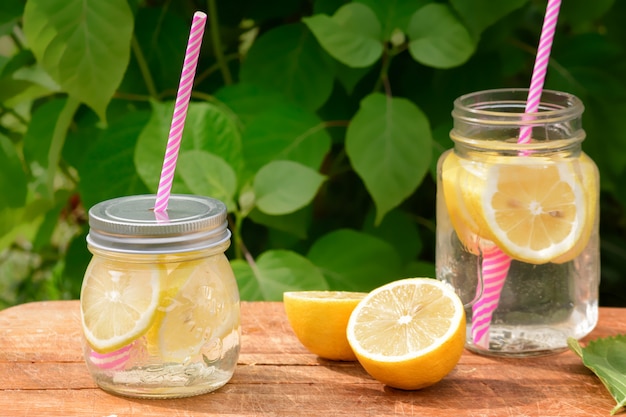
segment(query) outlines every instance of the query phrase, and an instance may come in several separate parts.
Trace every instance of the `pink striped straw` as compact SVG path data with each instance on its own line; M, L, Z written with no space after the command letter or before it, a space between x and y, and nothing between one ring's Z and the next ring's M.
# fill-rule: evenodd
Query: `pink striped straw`
M477 301L472 307L473 314L472 315L471 334L473 343L477 346L487 349L489 345L489 330L494 310L498 307L501 292L505 282L512 259L498 248L494 247L483 254L482 267L482 278L483 286L482 293Z
M499 303L501 292L506 280L512 259L498 248L483 254L482 269L482 275L483 291L479 298L472 307L473 312L471 329L472 341L476 346L488 349L489 345L489 334L493 313ZM535 60L530 86L525 109L525 114L532 114L538 111L544 84L561 3L561 0L548 0L537 54ZM522 126L517 143L524 144L530 143L532 126Z
M188 107L190 99L206 21L207 17L205 13L199 11L194 14L184 60L184 62L177 95L165 154L156 199L154 210L157 213L166 211L170 195L180 146Z
M561 0L548 0L548 2L541 33L537 54L535 60L528 96L525 109L525 113L536 113L538 110L545 80L553 41L561 3ZM520 135L518 139L518 143L525 144L530 142L532 126L523 126L520 131Z

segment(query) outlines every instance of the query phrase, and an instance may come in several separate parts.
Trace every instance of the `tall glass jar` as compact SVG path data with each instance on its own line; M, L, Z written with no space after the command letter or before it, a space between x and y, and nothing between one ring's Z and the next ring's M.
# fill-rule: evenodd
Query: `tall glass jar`
M229 262L224 253L230 243L230 232L227 227L226 208L222 202L211 198L187 195L171 195L166 215L153 212L155 195L138 195L100 202L89 210L90 231L86 241L93 256L84 276L80 298L84 356L87 367L96 383L104 390L124 396L151 398L185 397L210 392L226 384L233 375L240 350L240 306L238 288Z
M454 126L450 134L455 148L446 152L438 160L436 277L452 285L466 305L468 318L467 347L476 352L493 355L518 356L538 355L565 350L568 337L580 339L591 331L597 323L600 268L598 227L599 177L596 165L580 148L585 135L581 125L583 103L571 94L544 90L538 114L523 114L528 90L522 89L502 89L471 93L455 100L453 114ZM522 129L531 129L531 141L526 144L517 144Z

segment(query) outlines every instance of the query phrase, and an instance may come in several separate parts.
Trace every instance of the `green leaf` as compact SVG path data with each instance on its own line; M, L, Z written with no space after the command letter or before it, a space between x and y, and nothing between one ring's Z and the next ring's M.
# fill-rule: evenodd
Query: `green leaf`
M311 290L323 290L328 289L328 285L318 268L306 258L294 252L286 250L271 250L261 254L252 265L247 268L237 262L233 262L233 268L239 285L242 289L242 298L250 296L257 300L260 294L264 300L280 301L284 291Z
M16 21L22 14L24 9L24 0L3 0L0 4L0 24L12 23Z
M241 154L242 150L241 137L236 124L229 112L214 104L203 102L193 102L189 104L179 155L191 150L203 150L222 158L237 172L241 169L242 163ZM164 103L152 102L152 116L138 138L134 161L138 173L150 190L157 191L166 146L173 112L174 102ZM187 193L189 189L179 176L175 174L172 192Z
M258 282L255 277L253 270L249 263L241 259L235 259L230 262L237 281L241 300L246 301L263 301L264 299Z
M475 42L465 27L456 17L448 5L432 3L421 8L411 16L407 33L410 39L409 52L414 59L424 65L436 68L451 68L462 64L467 61L474 52L476 46Z
M285 232L300 239L307 239L307 233L311 223L312 211L311 206L308 206L296 211L285 215L278 215L280 216L266 214L257 209L250 212L249 217L253 222L266 226L270 229Z
M75 0L28 0L24 12L24 32L37 59L43 67L61 87L67 93L94 109L101 119L105 119L106 108L122 79L130 58L130 42L133 30L134 18L126 0L89 1Z
M401 98L391 98L376 92L363 99L359 110L350 123L346 135L346 151L353 167L364 182L377 207L376 224L380 223L387 212L396 207L415 191L423 179L428 169L432 152L432 139L428 119L417 106L408 100Z
M137 174L133 163L133 159L138 136L148 121L149 112L130 112L126 117L110 124L107 129L103 131L97 141L89 148L79 169L80 179L79 187L84 206L90 207L98 202L121 196L139 194L145 194L149 192Z
M321 269L331 289L351 291L369 291L395 279L400 278L401 268L400 258L392 246L386 242L373 236L364 233L346 229L341 229L325 235L315 242L306 256Z
M297 162L283 160L270 162L259 170L254 179L253 186L256 198L256 205L258 209L267 214L278 215L288 214L297 211L311 202L326 177L314 170Z
M362 80L365 75L367 75L372 68L352 68L347 66L343 64L336 60L335 70L335 74L338 80L344 88L349 95L353 93L354 89L358 83ZM333 100L329 100L330 103Z
M180 153L177 166L178 174L187 187L193 194L207 196L215 198L225 203L229 212L232 212L236 207L234 197L237 190L237 179L236 174L231 166L220 157L203 150L191 150Z
M587 23L591 26L595 24L599 18L609 11L616 0L596 0L592 2L585 0L569 0L562 3L559 16L562 21L567 21L574 26L578 26Z
M315 115L298 107L285 105L274 107L252 119L248 124L243 134L243 154L246 164L246 169L252 173L256 173L261 167L274 160L291 160L317 170L331 147L331 138L325 129L322 121Z
M332 91L334 78L332 68L332 61L316 41L304 24L299 23L277 27L265 33L253 44L241 66L240 75L240 80L245 83L256 84L280 92L289 99L309 110L316 110L327 100Z
M135 21L135 34L137 43L141 50L148 66L157 91L176 90L181 74L189 31L190 21L175 13L164 14L164 10L160 7L142 7L138 11ZM127 73L120 89L124 91L140 93L149 93L145 87L145 83L135 59L131 60L132 69ZM132 77L133 74L140 74L137 78Z
M582 359L584 364L596 374L611 394L617 403L616 407L611 410L611 415L616 414L621 409L626 406L626 335L618 335L612 337L600 338L590 341L584 349L574 338L568 338L568 347Z
M396 29L406 33L409 23L410 17L420 8L432 0L387 0L383 1L375 0L356 0L357 2L368 6L376 15L382 26L383 40L389 40Z
M63 99L54 99L47 102L36 108L33 113L31 121L28 126L28 129L24 137L24 158L31 172L36 176L40 173L47 171L49 167L49 162L48 157L55 127L58 119L67 101L64 97ZM37 190L46 194L46 190Z
M336 59L349 67L360 68L372 66L382 55L383 49L381 26L375 14L368 6L358 3L351 3L340 7L332 17L322 14L302 19L315 36L318 41L327 52Z
M12 142L5 136L0 133L0 194L2 197L0 200L0 210L11 208L18 208L24 205L26 201L27 187L27 181L26 176L23 170L21 161Z
M230 109L243 125L247 125L255 117L271 108L281 106L285 106L290 104L284 96L276 91L252 84L238 83L220 88L213 97Z
M400 256L403 262L407 263L416 258L421 252L423 245L416 223L410 215L400 210L392 210L377 227L374 224L375 217L373 211L368 212L362 231L377 237L387 242L392 245Z
M496 1L490 0L474 0L470 2L466 0L450 0L450 2L476 37L484 30L508 14L526 4L529 0L500 0Z

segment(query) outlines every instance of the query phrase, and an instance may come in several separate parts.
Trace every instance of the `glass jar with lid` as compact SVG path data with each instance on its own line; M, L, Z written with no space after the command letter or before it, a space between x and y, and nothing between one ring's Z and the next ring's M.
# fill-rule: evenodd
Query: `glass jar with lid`
M230 232L227 227L226 208L222 202L212 198L188 195L171 195L166 213L154 213L155 195L140 195L117 198L96 204L89 211L90 230L87 238L88 248L93 255L84 277L80 299L84 358L93 379L102 389L116 394L134 397L157 398L185 397L210 392L226 384L233 375L240 349L240 304L237 284L225 252L230 244Z

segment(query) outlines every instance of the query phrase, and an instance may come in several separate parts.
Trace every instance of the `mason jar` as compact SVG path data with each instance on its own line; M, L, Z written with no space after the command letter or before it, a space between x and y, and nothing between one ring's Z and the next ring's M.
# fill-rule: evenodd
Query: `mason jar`
M544 91L538 113L524 114L528 89L498 89L467 94L455 100L452 114L454 123L450 136L455 146L438 160L437 197L436 277L452 285L467 307L467 347L472 351L492 355L517 356L539 355L566 350L568 338L580 339L591 331L597 323L600 270L598 219L599 213L599 176L596 164L580 149L585 136L581 121L584 105L577 97L564 92ZM519 132L530 129L529 143L518 143Z
M108 200L97 204L89 210L88 248L93 255L83 279L80 300L84 358L91 376L102 389L116 394L133 397L156 398L184 397L210 392L226 384L233 375L240 351L240 305L238 289L230 264L224 252L229 247L231 234L227 227L226 208L222 202L212 198L188 195L171 195L166 213L154 213L155 195L138 195Z

